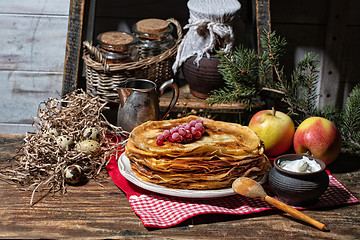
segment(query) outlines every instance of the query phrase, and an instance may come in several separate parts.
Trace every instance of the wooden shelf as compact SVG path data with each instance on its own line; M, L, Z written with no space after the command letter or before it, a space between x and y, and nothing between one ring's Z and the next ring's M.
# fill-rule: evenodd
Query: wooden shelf
M209 105L205 99L201 99L196 97L191 94L189 87L186 83L185 85L179 87L179 98L172 112L179 112L188 111L193 109L198 111L200 109L205 112L212 113L240 113L245 111L244 105L240 103L229 103ZM160 99L160 107L161 111L166 110L172 98L172 92L170 91L164 94ZM253 104L253 109L260 108L264 105L261 102Z
M66 58L64 72L62 95L66 94L73 91L78 88L85 89L86 81L83 75L84 68L81 56L82 42L85 40L92 41L94 32L96 0L72 0L70 4L70 11L68 32ZM259 36L263 30L271 30L270 17L270 4L269 0L246 0L241 2L247 10L243 20L246 25L246 45L257 50L256 51L261 53L261 48L259 40ZM238 103L218 104L211 105L207 104L205 100L194 97L191 93L187 85L180 86L180 97L171 113L178 113L194 110L198 112L202 110L207 113L215 113L227 115L234 115L245 111L244 105ZM164 95L160 100L160 110L165 111L172 97L170 92ZM111 111L111 119L115 119L117 108ZM253 109L261 108L261 103L253 105Z

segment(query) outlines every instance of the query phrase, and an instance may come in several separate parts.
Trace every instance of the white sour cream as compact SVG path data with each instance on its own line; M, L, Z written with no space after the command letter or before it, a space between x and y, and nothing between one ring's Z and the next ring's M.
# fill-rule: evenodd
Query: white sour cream
M306 173L319 171L321 168L320 164L319 164L314 160L307 158L309 157L303 156L303 158L302 159L292 160L284 160L280 162L279 166L283 169L288 171L297 172L302 172Z

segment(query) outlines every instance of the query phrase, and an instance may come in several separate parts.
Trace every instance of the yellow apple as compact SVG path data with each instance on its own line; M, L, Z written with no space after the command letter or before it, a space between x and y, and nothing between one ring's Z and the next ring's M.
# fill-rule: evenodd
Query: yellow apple
M263 110L256 113L251 119L249 123L249 127L261 138L264 144L265 150L265 154L269 156L276 156L284 153L292 146L292 142L295 130L294 121L285 113L273 110Z
M296 153L301 154L309 154L322 160L327 165L334 161L338 156L341 150L342 141L340 132L332 122L324 118L320 117L309 117L302 122L297 129L294 136L294 149Z

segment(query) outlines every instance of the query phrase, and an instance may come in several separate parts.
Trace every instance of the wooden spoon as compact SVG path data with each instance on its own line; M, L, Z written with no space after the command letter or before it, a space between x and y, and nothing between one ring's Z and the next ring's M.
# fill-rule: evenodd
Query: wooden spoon
M237 193L243 196L260 199L263 200L290 214L292 216L298 219L308 223L314 226L323 231L330 231L324 224L317 221L304 214L290 206L275 199L267 195L261 185L257 182L249 178L245 177L240 177L234 181L232 185L232 189Z

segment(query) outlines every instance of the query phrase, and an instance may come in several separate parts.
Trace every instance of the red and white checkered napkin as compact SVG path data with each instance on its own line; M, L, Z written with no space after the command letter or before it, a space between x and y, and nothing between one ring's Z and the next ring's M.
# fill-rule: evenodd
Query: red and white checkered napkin
M139 216L145 227L149 227L164 228L174 226L182 222L187 219L197 215L213 213L241 215L259 212L276 208L261 200L253 199L237 195L225 197L206 199L190 199L166 196L150 192L139 187L129 182L120 174L116 160L112 159L107 167L109 175L117 186L124 191L134 212ZM306 208L315 208L330 207L348 204L357 203L358 201L346 188L329 173L329 187L316 204Z

